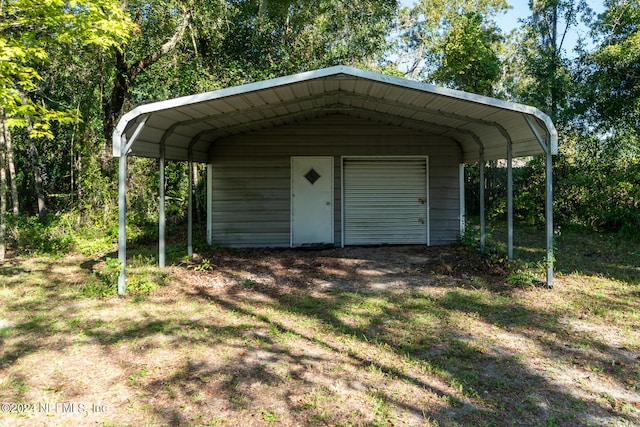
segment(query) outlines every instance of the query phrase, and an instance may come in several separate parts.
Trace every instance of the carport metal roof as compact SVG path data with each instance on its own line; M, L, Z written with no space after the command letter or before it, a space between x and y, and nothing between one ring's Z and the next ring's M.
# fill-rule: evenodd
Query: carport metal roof
M113 153L116 157L129 154L146 157L160 158L160 146L164 146L166 160L188 160L190 148L195 162L208 162L210 158L209 150L216 140L229 135L244 133L333 114L342 114L393 126L415 129L426 134L448 136L460 144L465 163L480 161L483 152L485 161L506 158L507 146L511 143L513 157L557 153L557 133L549 117L533 107L343 66L337 66L140 106L124 115L117 126L113 138Z
M245 85L143 105L125 114L119 122L113 135L113 155L119 158L119 221L118 254L121 270L118 280L118 294L124 294L126 282L126 200L127 158L129 154L160 159L159 212L159 264L163 268L165 256L164 159L212 163L211 149L220 138L335 114L340 114L398 127L414 129L428 135L448 136L461 147L463 163L480 162L480 246L484 246L484 160L507 159L508 176L507 195L509 259L513 254L513 201L512 158L544 154L546 161L546 181L545 198L546 210L547 286L553 285L552 155L557 154L558 146L557 133L550 118L533 107L342 66L327 68ZM209 164L207 183L207 240L212 244L211 168ZM188 254L192 254L192 175L189 167Z

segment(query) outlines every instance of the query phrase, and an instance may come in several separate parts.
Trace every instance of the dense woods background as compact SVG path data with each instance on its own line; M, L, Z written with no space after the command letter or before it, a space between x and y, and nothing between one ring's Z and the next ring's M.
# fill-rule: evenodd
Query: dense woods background
M355 66L535 106L551 116L560 133L560 155L555 158L555 212L557 223L617 232L634 239L640 234L640 6L636 0L604 0L604 12L596 16L583 0L529 0L530 15L509 35L497 28L495 18L509 7L505 0L420 0L408 8L393 0L83 0L0 0L0 260L6 249L64 252L88 241L114 245L117 220L117 179L111 152L111 134L121 114L140 104L338 64ZM129 222L134 237L157 218L157 167L155 159L130 159ZM535 225L543 221L544 197L543 163L534 158L516 172L516 218ZM168 215L179 223L186 213L186 164L169 162L167 173ZM501 218L505 208L503 175L495 163L490 165L488 176L490 218ZM468 166L469 209L472 213L477 203L477 166ZM589 29L587 37L568 47L567 32L579 25Z

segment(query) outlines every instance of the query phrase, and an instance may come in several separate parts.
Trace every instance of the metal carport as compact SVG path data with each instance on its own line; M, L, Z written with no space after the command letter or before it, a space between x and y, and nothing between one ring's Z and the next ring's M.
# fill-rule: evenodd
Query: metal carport
M118 284L118 294L124 294L126 279L126 207L127 155L159 158L160 164L159 265L164 267L164 162L170 160L210 163L210 149L220 138L333 114L343 114L380 123L420 130L452 138L461 148L464 163L480 162L480 181L484 183L484 165L487 160L507 159L508 175L508 257L513 257L513 207L512 158L544 154L546 159L546 206L547 286L553 285L552 155L557 154L558 141L556 129L549 117L533 107L343 66L337 66L318 70L140 106L121 117L113 136L113 156L119 158L119 258L121 269ZM484 246L485 227L484 214L484 185L480 186L480 210L481 246ZM190 172L188 231L188 250L191 255L191 190L192 177ZM209 195L207 210L207 239L211 243L211 208Z

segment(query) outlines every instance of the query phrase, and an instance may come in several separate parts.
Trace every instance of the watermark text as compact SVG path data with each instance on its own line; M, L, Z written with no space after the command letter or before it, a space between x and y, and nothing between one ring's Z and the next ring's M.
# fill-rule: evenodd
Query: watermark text
M72 414L87 415L93 413L104 413L108 412L107 406L102 404L94 403L68 402L40 402L36 403L18 402L2 402L0 405L0 413L5 414L10 413L23 414L27 413L40 414Z

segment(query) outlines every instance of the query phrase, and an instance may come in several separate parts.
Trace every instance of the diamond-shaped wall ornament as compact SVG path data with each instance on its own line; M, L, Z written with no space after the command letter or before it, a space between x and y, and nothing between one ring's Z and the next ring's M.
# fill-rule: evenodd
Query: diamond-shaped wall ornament
M313 185L321 176L312 168L312 169L303 176Z

